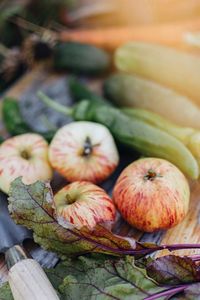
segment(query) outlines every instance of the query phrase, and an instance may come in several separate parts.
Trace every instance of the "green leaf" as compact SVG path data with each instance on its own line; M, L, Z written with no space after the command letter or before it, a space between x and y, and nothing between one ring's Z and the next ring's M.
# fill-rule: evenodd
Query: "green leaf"
M143 299L151 294L156 293L162 290L162 288L157 286L155 282L148 278L144 269L141 269L135 266L133 257L127 257L124 259L109 259L100 258L96 259L84 257L79 257L79 259L73 260L69 260L59 266L59 270L56 269L53 276L57 277L57 282L59 281L58 289L61 295L61 299L66 299L75 300L79 299L84 300L109 300L113 299L122 300L131 300L133 299L138 300ZM59 273L65 273L63 280L59 280Z
M45 270L47 276L58 293L61 300L75 300L79 299L84 300L128 300L159 299L163 300L169 299L191 300L193 299L198 300L200 296L200 283L188 285L189 284L174 286L160 286L153 280L149 278L144 268L136 267L133 256L127 256L124 258L109 257L105 255L94 254L87 257L81 257L74 259L69 259L60 263L53 269ZM0 300L13 300L10 289L8 284L5 284L0 290Z
M13 0L11 0L7 1L5 0L0 3L0 26L11 17L23 11L26 4L19 1Z
M128 239L115 235L102 225L98 225L94 230L90 231L86 228L79 230L64 223L56 219L55 213L53 207L53 194L49 184L39 181L30 185L23 184L22 179L18 177L11 185L9 201L9 209L12 216L17 223L24 225L33 230L35 241L41 244L46 249L56 252L61 256L79 256L83 254L90 253L90 258L86 257L80 257L76 260L72 259L58 265L55 270L46 271L54 287L59 291L61 299L105 300L114 299L120 300L139 299L166 299L166 296L172 296L183 291L187 288L187 295L188 299L192 299L190 295L198 295L198 290L196 285L190 289L187 283L192 282L199 280L199 270L194 265L190 258L185 257L167 256L153 261L150 259L146 260L142 259L136 267L133 257L127 255L144 255L160 249L161 246L151 245L143 245L138 243L134 240ZM172 285L161 289L156 283L156 281ZM113 255L118 256L126 255L126 258L113 258ZM145 269L147 264L148 273L153 279L148 278ZM111 254L108 260L107 256L102 254ZM175 282L179 286L174 286Z
M92 231L85 227L78 229L72 226L73 225L56 218L53 207L53 194L49 183L45 183L39 181L33 184L27 185L23 184L21 178L18 178L12 182L9 194L9 210L13 219L18 224L24 225L28 228L33 230L35 241L40 244L43 248L57 253L60 255L81 255L87 253L103 253L120 256L123 255L132 255L140 257L150 254L156 251L164 249L175 250L187 248L200 248L200 244L183 245L185 244L169 245L163 245L159 246L151 243L140 243L131 238L118 236L114 234L102 224L98 224Z
M145 270L135 266L133 257L128 256L124 259L106 259L100 256L95 258L81 257L77 259L70 259L57 265L56 269L45 270L47 275L54 287L58 291L61 300L67 299L74 300L110 300L114 299L121 300L141 300L154 293L160 292L163 288L159 287L155 282L148 277ZM0 290L0 300L13 300L8 284L5 284Z
M0 288L0 300L13 300L13 297L11 292L10 287L8 283L4 283Z
M52 207L53 199L53 194L49 184L39 181L30 185L24 185L20 177L18 178L12 183L9 195L9 210L16 223L23 225L34 231L34 240L46 249L57 253L60 255L79 255L90 252L105 253L114 255L131 254L136 254L138 250L145 251L153 251L155 245L145 246L147 245L141 245L133 239L120 237L115 235L109 230L102 225L98 225L91 231L85 227L80 230L66 224L61 220L57 220Z
M191 282L200 281L200 271L197 266L195 262L190 258L186 257L182 257L171 255L167 255L169 256L164 256L157 259L151 262L147 265L147 271L148 275L158 282L162 284L170 284L174 285L183 283L187 283Z
M75 300L79 299L84 300L110 300L114 299L121 300L141 300L150 295L161 291L163 288L159 287L155 282L148 277L145 270L135 266L133 257L128 256L124 259L106 259L100 256L95 258L81 257L77 259L70 259L57 265L56 269L45 270L47 275L55 289L59 292L60 299L64 300L65 299ZM0 289L0 300L13 300L8 283Z

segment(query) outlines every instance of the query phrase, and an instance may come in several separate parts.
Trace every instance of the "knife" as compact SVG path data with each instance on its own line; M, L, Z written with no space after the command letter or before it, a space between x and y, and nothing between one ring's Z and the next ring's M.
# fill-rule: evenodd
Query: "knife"
M8 210L8 205L7 196L2 192L0 192L0 253L4 253L6 262L8 269L8 279L13 296L14 300L60 300L57 294L39 263L31 257L25 250L22 245L24 240L32 238L32 232L20 225L16 225L10 216ZM57 261L54 256L54 262L58 262Z

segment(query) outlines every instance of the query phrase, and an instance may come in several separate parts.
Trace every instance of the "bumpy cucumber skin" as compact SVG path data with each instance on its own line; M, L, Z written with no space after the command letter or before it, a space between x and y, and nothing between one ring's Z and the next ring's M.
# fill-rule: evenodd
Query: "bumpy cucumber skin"
M65 43L61 43L56 45L54 51L54 67L58 70L67 70L72 72L75 74L98 75L103 73L107 71L110 67L111 62L110 57L104 50L95 47L90 45L73 42L67 42Z
M163 158L176 165L184 174L193 179L197 179L199 175L199 168L197 162L190 151L179 140L165 132L150 125L141 120L135 119L131 119L118 109L106 106L107 105L92 105L90 101L85 100L77 105L74 112L74 117L77 121L82 120L92 121L100 123L106 126L111 132L116 140L121 143L130 147L147 156Z

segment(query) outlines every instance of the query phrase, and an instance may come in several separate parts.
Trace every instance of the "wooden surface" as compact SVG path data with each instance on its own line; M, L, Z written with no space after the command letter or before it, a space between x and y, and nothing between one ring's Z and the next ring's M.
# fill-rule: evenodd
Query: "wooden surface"
M144 241L153 242L161 244L176 244L180 243L187 244L191 243L194 244L200 243L200 182L191 182L191 196L190 207L189 212L183 222L177 226L165 232L159 232L151 234L143 233L127 225L124 221L120 219L115 227L115 233L123 235L128 235L129 237L133 237L140 241ZM36 69L30 73L26 75L13 86L13 87L5 94L16 98L20 98L22 94L26 92L29 87L36 85L38 89L38 81L41 88L48 82L53 82L58 76L53 74L49 74L45 71L41 69ZM7 274L4 262L2 257L0 257L0 280L6 280L6 274ZM174 252L172 253L183 255L189 255L196 254L200 255L200 249L196 250L195 249L191 250L183 250ZM167 251L163 251L158 254L163 255L167 253Z

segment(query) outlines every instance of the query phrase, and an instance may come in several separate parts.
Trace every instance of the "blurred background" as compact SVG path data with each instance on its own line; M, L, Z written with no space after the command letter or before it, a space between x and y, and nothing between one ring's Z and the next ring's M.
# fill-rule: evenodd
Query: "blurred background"
M118 46L128 40L138 40L168 44L187 51L196 51L195 46L199 47L199 41L198 32L200 32L200 0L100 0L1 0L0 3L0 92L2 92L12 83L28 69L31 69L36 63L47 62L51 54L51 49L59 39L66 41L72 40L94 44L112 51ZM188 36L188 44L183 38L183 33L196 33L195 38Z

